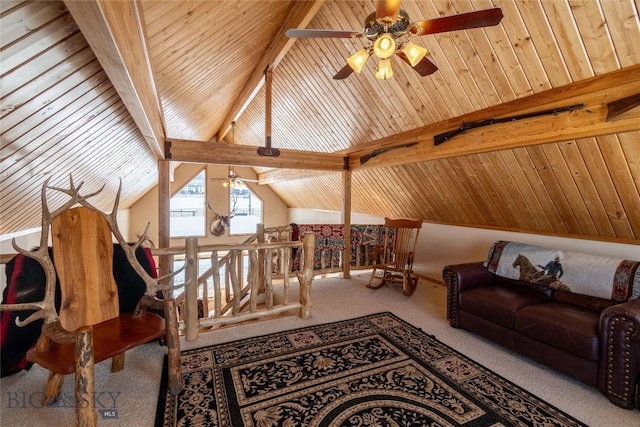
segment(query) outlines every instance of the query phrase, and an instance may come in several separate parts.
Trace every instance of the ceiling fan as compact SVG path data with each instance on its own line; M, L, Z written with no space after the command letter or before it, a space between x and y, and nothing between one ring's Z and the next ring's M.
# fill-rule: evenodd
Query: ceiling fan
M254 179L250 179L242 178L234 171L232 167L229 167L229 171L227 177L223 178L211 178L211 180L218 181L222 181L222 185L225 187L237 188L241 188L245 186L245 182L259 183L259 181Z
M443 17L411 23L409 16L400 6L400 0L377 0L376 5L376 11L372 13L364 20L364 31L312 29L288 29L285 34L292 38L358 38L365 37L370 44L347 59L347 65L340 70L333 78L337 80L346 78L354 71L360 73L367 59L374 53L379 59L376 77L382 79L387 79L393 76L390 59L395 54L422 76L426 76L437 71L438 67L426 58L427 49L411 42L410 37L496 25L501 21L503 14L500 8L495 8Z

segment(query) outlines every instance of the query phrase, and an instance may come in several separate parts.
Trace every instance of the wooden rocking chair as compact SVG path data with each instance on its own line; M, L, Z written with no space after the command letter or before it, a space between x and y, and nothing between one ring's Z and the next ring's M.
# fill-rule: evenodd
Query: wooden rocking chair
M410 296L414 293L417 286L418 278L412 275L414 254L419 234L423 221L419 219L395 219L385 218L385 234L383 246L373 248L372 252L373 260L373 270L367 287L373 289L379 289L387 283L402 283L404 295ZM382 270L380 275L376 274L378 270ZM374 286L375 280L380 282Z
M70 179L70 190L48 187L46 181L42 189L43 215L41 245L36 251L24 251L13 242L16 251L40 261L47 277L44 300L40 302L0 305L1 310L38 310L25 320L17 323L22 326L37 319L45 319L41 335L34 347L27 352L27 359L48 369L50 373L43 397L43 404L50 405L58 400L64 376L75 372L75 393L77 426L95 426L97 422L94 400L94 363L112 358L111 372L116 372L124 369L124 351L166 335L169 363L169 390L175 394L181 392L180 350L175 303L171 298L160 300L154 296L160 288L157 279L151 278L137 260L134 252L149 232L135 245L127 245L118 229L116 219L119 191L113 211L110 215L104 214L85 200L97 193L84 197L79 195L81 184L76 188ZM113 253L112 232L123 248L129 262L147 285L147 291L139 301L134 313L119 313L118 290L112 274ZM46 188L64 192L72 198L60 208L50 214L46 201ZM59 312L55 310L55 290L56 274L60 282L61 300ZM49 257L47 245L50 222L51 226L54 260ZM146 310L147 306L164 310L164 318ZM82 206L69 209L79 202Z

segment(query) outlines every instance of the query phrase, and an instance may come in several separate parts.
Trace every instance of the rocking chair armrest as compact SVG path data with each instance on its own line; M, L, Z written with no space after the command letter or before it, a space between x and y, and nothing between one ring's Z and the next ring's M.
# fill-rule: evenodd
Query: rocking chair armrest
M375 265L379 263L380 256L384 253L384 248L381 246L374 246L371 253L372 259L372 265Z

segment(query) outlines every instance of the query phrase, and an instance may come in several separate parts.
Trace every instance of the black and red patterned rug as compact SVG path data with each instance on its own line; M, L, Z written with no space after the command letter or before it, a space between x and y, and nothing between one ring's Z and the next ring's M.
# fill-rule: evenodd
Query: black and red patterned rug
M182 364L185 389L179 396L166 393L166 361L156 417L156 426L256 426L260 427L327 426L538 426L584 426L579 421L489 370L390 313L382 313L354 319L278 333L182 352Z

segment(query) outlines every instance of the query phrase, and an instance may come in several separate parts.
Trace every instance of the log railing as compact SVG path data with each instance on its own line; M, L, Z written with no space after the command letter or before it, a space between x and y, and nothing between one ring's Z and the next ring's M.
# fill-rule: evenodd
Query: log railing
M256 233L239 245L198 245L197 238L188 238L185 247L151 249L154 256L170 256L170 265L186 262L185 279L191 279L184 290L175 291L174 297L180 309L181 329L188 339L196 339L199 330L221 324L230 324L299 309L301 316L308 316L310 308L310 285L313 277L343 271L344 255L339 243L334 247L330 247L313 233L305 233L306 241L292 241L294 228L290 225L266 228L260 224ZM370 237L381 232L376 226L352 225L352 247L350 256L352 269L371 269L371 254L375 239ZM290 282L301 277L306 278L300 284L300 302L290 302ZM353 238L361 234L363 239ZM303 307L303 299L309 305ZM316 228L321 225L306 226Z
M181 305L181 328L187 340L197 339L200 330L207 329L217 325L231 324L297 310L301 319L310 317L311 301L311 283L313 279L313 252L314 238L312 233L305 233L301 241L266 243L254 243L210 245L198 246L196 237L188 237L184 248L152 249L153 256L167 255L173 259L183 259L186 264L185 277L187 284L182 294L175 297ZM302 261L298 269L292 273L292 253L295 249L302 254ZM290 295L290 285L293 279L297 279L299 286L299 297L297 301L292 301ZM282 274L274 273L273 261L276 257L283 266ZM214 296L210 296L210 286Z

